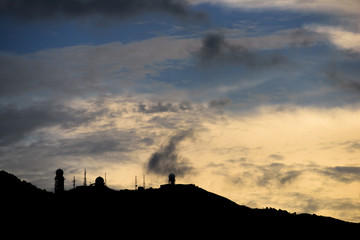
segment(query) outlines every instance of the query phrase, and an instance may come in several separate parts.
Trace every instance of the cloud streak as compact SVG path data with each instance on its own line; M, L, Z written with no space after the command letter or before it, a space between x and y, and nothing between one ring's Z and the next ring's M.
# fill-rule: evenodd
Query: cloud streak
M354 32L346 30L342 27L325 26L319 25L311 25L306 27L307 30L313 31L318 33L323 34L328 37L328 40L335 46L340 49L343 49L351 51L351 52L360 53L360 33L358 32Z
M222 33L207 33L202 40L202 44L197 54L199 61L202 66L219 66L227 64L239 65L244 66L251 69L263 69L288 64L289 60L282 54L278 54L262 55L256 52L252 51L248 48L243 45L239 44L234 44L229 42Z
M190 6L186 0L54 0L50 1L44 0L13 0L9 1L5 0L1 0L0 5L0 13L7 14L27 20L46 20L58 18L78 18L92 16L99 16L107 18L119 19L123 19L147 13L163 13L171 15L181 19L189 19L187 18L198 19L204 17L204 13L198 12L191 10Z
M90 113L85 110L81 110L53 103L44 103L42 104L35 105L28 107L8 106L2 106L0 110L0 146L4 146L9 145L21 140L34 131L39 129L48 127L59 126L63 129L67 129L88 123L94 118L97 113Z
M331 167L320 170L319 169L319 173L321 173L336 180L341 182L348 183L356 181L359 181L360 177L360 167L353 167L341 166L337 166L335 167Z
M165 103L159 102L156 104L148 104L139 103L137 111L143 113L150 114L154 113L171 112L176 112L189 110L193 110L193 108L190 102L182 102L177 105L172 103Z
M360 92L360 81L358 77L354 77L354 76L358 76L357 75L358 70L355 70L354 74L349 75L348 72L350 72L349 70L345 71L341 69L335 64L331 64L325 69L325 73L326 77L330 80L330 83L339 88L350 91L359 92Z

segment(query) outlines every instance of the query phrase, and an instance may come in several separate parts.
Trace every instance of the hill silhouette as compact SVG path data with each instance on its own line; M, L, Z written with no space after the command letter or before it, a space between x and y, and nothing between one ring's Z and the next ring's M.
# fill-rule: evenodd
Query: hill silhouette
M178 237L193 236L229 236L250 234L256 238L262 236L282 238L290 237L284 232L290 232L296 236L319 236L323 237L332 236L353 236L360 231L360 224L347 222L332 218L307 214L291 214L286 211L269 208L263 209L254 209L239 205L228 199L191 184L187 185L178 184L174 185L167 184L155 189L123 190L113 190L104 185L98 186L81 186L71 190L56 194L39 189L33 185L19 179L15 176L4 171L0 171L0 189L2 206L9 211L3 211L1 217L3 222L12 226L15 222L18 229L24 228L41 231L55 231L59 234L86 234L90 236L94 234L118 234L119 230L127 232L135 231L138 236L152 236L165 237L170 232Z

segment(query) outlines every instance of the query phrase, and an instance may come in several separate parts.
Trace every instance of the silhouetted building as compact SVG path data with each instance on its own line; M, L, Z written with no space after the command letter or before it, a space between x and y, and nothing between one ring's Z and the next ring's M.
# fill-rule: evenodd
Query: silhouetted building
M95 183L95 187L99 188L103 188L105 185L104 179L103 178L99 176L99 177L96 178Z
M56 194L60 193L64 191L64 181L65 179L63 175L64 173L62 169L57 169L55 173L56 173L56 177L54 178L55 182L55 189L54 189Z
M169 175L169 184L174 185L175 185L175 174L171 173Z

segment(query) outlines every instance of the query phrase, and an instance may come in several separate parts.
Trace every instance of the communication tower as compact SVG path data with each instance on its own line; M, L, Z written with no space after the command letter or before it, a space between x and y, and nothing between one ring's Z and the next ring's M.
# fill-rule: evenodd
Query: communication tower
M73 181L73 189L75 189L76 185L76 180L74 175L73 179L72 183Z
M86 173L86 168L84 168L84 184L82 185L87 186Z

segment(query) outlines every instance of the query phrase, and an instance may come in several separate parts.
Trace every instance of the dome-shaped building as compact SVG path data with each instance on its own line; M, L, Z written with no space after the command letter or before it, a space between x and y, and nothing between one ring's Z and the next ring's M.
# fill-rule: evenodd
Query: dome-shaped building
M169 184L174 185L175 185L175 174L171 173L169 175Z
M99 176L99 178L98 176L95 180L95 187L99 188L103 188L105 186L105 182L103 178Z

